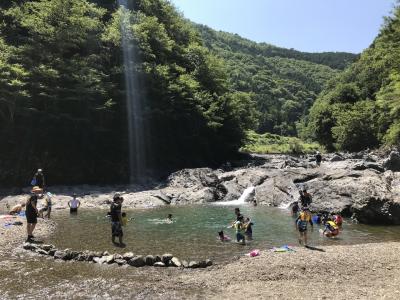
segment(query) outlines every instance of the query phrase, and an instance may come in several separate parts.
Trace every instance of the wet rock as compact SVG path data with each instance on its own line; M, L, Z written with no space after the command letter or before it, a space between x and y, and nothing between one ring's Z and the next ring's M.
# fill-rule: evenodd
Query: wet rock
M48 252L49 251L55 247L53 245L45 244L43 245L41 245L40 248L43 249L43 250Z
M397 151L392 151L389 155L387 159L384 161L383 165L385 169L390 170L395 172L399 172L400 170L400 153Z
M123 254L123 259L125 259L127 261L132 260L130 259L134 258L134 253L132 252L128 252Z
M199 260L198 267L201 268L206 268L207 266L207 262L204 260L200 261Z
M55 259L59 259L66 260L67 254L65 251L59 250L54 253L54 257Z
M145 261L146 265L151 266L153 266L156 261L156 258L155 257L151 255L147 255L145 258Z
M198 268L199 267L199 263L195 261L190 261L189 266L188 264L188 268Z
M170 262L170 266L171 265L175 267L181 267L182 265L182 264L178 258L177 257L173 257Z
M173 255L171 254L163 254L161 260L164 264L168 265L170 261L173 257Z
M33 251L37 249L39 247L36 245L31 243L25 242L23 245L23 249L28 250L29 250Z
M136 267L142 267L146 265L145 261L143 256L140 255L135 257L128 261L129 265Z
M52 249L48 251L48 255L53 256L54 256L54 254L59 250L55 248Z
M344 159L342 156L338 155L334 155L330 160L330 162L334 162L343 161Z
M155 262L153 266L156 267L166 267L166 265L162 262L156 262L156 264Z
M206 266L208 267L213 265L213 264L212 260L208 259L206 261Z
M50 254L46 251L42 249L37 249L37 251L36 252L42 255L47 255Z
M184 268L188 268L189 267L189 263L185 260L182 261L182 265Z
M127 261L124 259L115 259L114 262L118 264L120 266L127 264Z
M123 259L123 255L119 254L114 254L114 260L119 259Z
M65 250L66 256L65 255L64 260L72 260L77 258L81 253L77 251L67 250Z

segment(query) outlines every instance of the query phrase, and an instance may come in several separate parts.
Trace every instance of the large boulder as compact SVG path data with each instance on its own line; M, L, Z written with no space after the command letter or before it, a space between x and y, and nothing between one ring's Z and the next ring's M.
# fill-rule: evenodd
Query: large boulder
M399 172L400 170L400 153L397 151L392 151L389 155L389 157L384 161L383 165L385 169L390 170L395 172Z

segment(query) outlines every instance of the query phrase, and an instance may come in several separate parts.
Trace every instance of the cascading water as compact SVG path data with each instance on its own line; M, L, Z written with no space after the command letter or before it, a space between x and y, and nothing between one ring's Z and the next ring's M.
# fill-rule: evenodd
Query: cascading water
M213 204L218 205L227 205L231 206L238 205L242 205L251 197L255 190L255 188L256 187L252 186L245 189L239 199L231 201L222 201L216 202Z
M135 183L144 181L146 176L145 155L145 138L144 133L143 110L142 96L138 89L138 80L135 65L138 61L137 60L136 49L134 45L134 41L131 26L131 16L127 0L117 0L121 11L121 19L120 23L121 31L121 40L122 46L124 67L125 87L126 100L129 149L129 161L130 183Z

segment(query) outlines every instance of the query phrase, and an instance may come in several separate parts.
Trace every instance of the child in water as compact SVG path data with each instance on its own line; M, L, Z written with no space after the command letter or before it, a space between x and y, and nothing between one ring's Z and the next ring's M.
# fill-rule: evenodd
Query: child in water
M245 244L245 238L244 234L245 230L245 226L243 222L243 216L240 216L237 221L234 223L234 227L236 231L236 238L238 243Z
M225 235L224 236L224 232L222 230L218 232L218 234L220 241L224 242L226 241L230 241L230 237Z
M246 230L245 233L244 233L248 240L252 240L252 226L255 224L251 222L250 218L246 218L244 225Z
M334 237L338 235L339 233L339 228L337 224L330 218L329 218L326 223L325 226L325 230L324 228L323 234L327 237Z

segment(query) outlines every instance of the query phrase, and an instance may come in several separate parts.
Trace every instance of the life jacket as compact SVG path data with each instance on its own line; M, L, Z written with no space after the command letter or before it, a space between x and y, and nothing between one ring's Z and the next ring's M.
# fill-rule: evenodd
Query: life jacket
M307 223L310 222L311 218L311 215L309 214L304 213L306 212L301 212L299 216L298 223L297 223L299 228L303 229L307 229Z
M332 221L327 221L326 225L330 231L334 231L339 229L336 223Z

